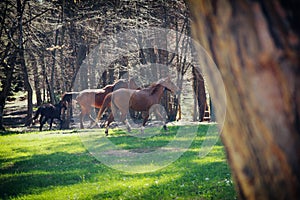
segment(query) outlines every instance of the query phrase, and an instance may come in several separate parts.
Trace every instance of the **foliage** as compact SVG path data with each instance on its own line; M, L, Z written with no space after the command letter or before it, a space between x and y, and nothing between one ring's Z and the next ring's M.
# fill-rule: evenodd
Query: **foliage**
M26 1L17 0L18 6L14 6L16 1L6 0L0 3L1 10L0 15L1 19L0 34L0 113L3 113L7 96L19 91L25 90L28 94L28 108L26 121L29 121L32 113L32 103L39 105L47 102L56 103L65 91L78 91L88 88L100 88L120 78L139 77L139 85L144 86L158 80L167 74L166 69L161 70L157 64L161 64L173 70L171 74L180 82L187 71L191 69L191 64L187 63L183 52L189 52L189 42L179 38L168 39L164 37L150 40L146 35L142 35L134 45L138 47L136 51L128 53L116 59L114 53L106 60L115 60L102 70L100 70L94 66L101 66L104 62L101 57L93 54L93 50L103 53L99 48L108 37L122 31L154 27L171 29L190 36L189 12L183 0L151 1L138 0L128 1L123 0L119 1L74 1L70 0L56 1ZM179 55L155 48L145 49L140 45L146 41L150 43L175 44ZM171 98L166 94L164 99ZM171 107L167 112L171 113ZM2 125L0 116L0 128ZM1 91L7 86L4 92ZM180 101L180 94L177 99ZM179 51L180 47L184 51ZM80 83L76 86L76 81Z
M24 51L26 64L30 78L35 90L44 90L44 101L49 101L47 95L61 94L65 91L69 91L73 89L74 80L81 65L88 54L108 36L118 32L136 28L159 27L170 28L176 30L185 30L183 25L188 13L185 5L183 1L84 1L74 1L66 0L64 1L22 1L22 27ZM1 20L2 22L0 31L1 43L1 57L0 68L4 69L12 65L15 67L13 86L17 91L22 89L23 73L23 69L20 67L19 58L13 53L18 51L19 35L18 30L16 6L14 6L15 2L10 0L6 0L0 3L1 9ZM90 79L97 79L96 84L91 80L88 81L88 85L83 85L81 89L88 87L105 86L99 79L102 75L94 71L86 71L88 73L96 75ZM130 56L129 61L136 65L139 56L136 54ZM111 67L116 68L120 65L124 65L124 61L118 60ZM150 52L144 51L144 56L149 62ZM110 77L117 78L121 75L117 71ZM5 76L1 71L0 77ZM98 60L92 65L97 65ZM114 80L103 80L109 82ZM89 60L85 62L91 64Z
M39 133L34 132L26 133L2 135L0 139L2 146L0 150L1 167L0 188L0 197L6 199L47 199L50 197L53 199L177 199L232 199L236 198L230 175L229 169L225 159L224 150L222 145L219 141L207 156L201 159L198 157L199 147L204 138L206 129L208 125L201 125L196 138L188 151L176 161L163 169L151 173L135 174L125 173L109 168L98 161L86 150L80 140L77 131L50 131ZM145 145L154 148L158 145L164 145L164 141L173 137L178 127L171 127L168 133L164 132L152 138L145 139L142 143L137 143L137 140L141 141L141 139L134 139L118 129L114 129L110 138L115 144L127 149L132 149L145 148Z

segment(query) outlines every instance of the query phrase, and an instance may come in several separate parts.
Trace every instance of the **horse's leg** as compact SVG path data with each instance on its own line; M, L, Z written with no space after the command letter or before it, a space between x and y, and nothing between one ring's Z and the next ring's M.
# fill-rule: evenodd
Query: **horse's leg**
M163 126L164 130L168 130L166 124L165 119L161 113L160 113L158 108L156 108L155 111L156 114L161 120L164 124Z
M42 114L39 119L39 123L41 124L44 116Z
M107 120L106 128L105 133L107 137L108 135L108 130L109 126L114 119L113 115L111 112Z
M84 119L84 118L87 114L90 115L90 110L91 110L90 106L81 105L80 121L80 128L83 129L84 127L83 123Z
M131 128L128 122L126 117L128 112L128 111L123 110L122 112L121 110L121 118L120 118L123 123L125 124L128 131L129 132L131 132Z
M90 120L90 127L94 126L93 125L93 121L95 124L95 120L94 120L91 115L91 111L92 107L89 105L85 105L87 106L82 106L82 111L83 115L82 113L81 124L83 128L83 120L86 115L88 115L88 117Z
M97 115L95 124L98 123L98 122L102 116L103 113L106 109L111 107L111 105L112 93L108 93L110 94L107 94L103 101L103 103L100 109L99 110L98 115Z
M143 135L144 131L145 125L149 117L149 113L147 110L146 112L142 112L143 123L141 128L141 132Z
M99 127L98 123L96 121L91 115L90 113L88 116L90 120L90 127L94 127L95 126Z
M60 120L60 130L62 130L62 126L63 122L64 121Z
M46 117L42 120L41 119L40 126L40 131L42 131L42 129L43 125L47 122L48 118L49 117L44 116Z
M52 128L53 118L51 118L50 121L50 126L49 130L53 129Z
M91 114L88 115L88 116L90 120L90 125L93 125L91 124L96 123L95 119L91 116Z
M85 115L84 113L83 115L83 111L81 111L80 116L80 128L83 129L84 127L83 123L83 119Z
M142 112L143 123L142 126L145 127L145 125L148 120L149 116L149 112L147 110L146 112Z
M60 131L62 129L63 121L60 117L56 118L59 120L60 124Z
M41 115L39 121L40 125L39 130L42 131L43 121L43 115Z

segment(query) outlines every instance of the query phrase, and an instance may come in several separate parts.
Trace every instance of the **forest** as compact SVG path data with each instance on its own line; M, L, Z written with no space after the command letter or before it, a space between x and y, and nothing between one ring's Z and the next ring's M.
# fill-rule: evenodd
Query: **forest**
M276 0L272 1L250 0L231 1L227 0L168 0L148 1L128 0L98 1L56 0L52 1L38 0L5 0L0 2L0 39L0 115L1 143L3 147L0 151L1 161L0 198L48 198L50 194L56 197L90 199L108 198L115 199L236 199L299 199L300 195L300 106L300 71L300 45L299 2L294 0ZM79 121L70 121L71 111L68 106L63 133L58 130L39 132L37 127L31 128L32 117L38 107L46 103L58 104L65 93L107 87L122 79L135 81L134 91L148 91L152 94L160 90L150 88L159 83L166 87L159 102L165 110L170 132L149 128L158 135L144 139L115 128L110 137L105 137L102 128L99 136L96 129L79 129ZM140 167L139 160L134 160L132 155L147 154L167 146L166 141L174 139L183 127L185 137L182 141L189 138L194 126L196 134L188 150L167 167L148 174L134 175L107 168L103 161L94 161L95 154L86 150L101 148L96 142L108 140L125 151L118 152L114 149L106 152L102 156L121 156L117 162L117 166L128 158L136 162L130 170ZM207 131L220 127L214 138L206 135ZM154 163L143 160L146 167L155 167ZM73 116L80 116L76 103ZM145 118L144 114L130 113L132 116ZM170 148L170 157L180 150ZM120 186L121 190L115 189L108 180ZM16 118L8 115L13 112L18 114ZM166 79L171 81L168 88L165 83ZM200 149L205 145L211 145L206 149ZM60 173L69 175L63 179ZM112 96L111 105L116 106ZM82 137L79 142L77 134ZM105 186L98 187L99 182ZM184 121L189 123L179 124Z
M29 123L33 112L33 105L38 106L48 102L53 104L57 103L65 92L78 91L89 88L101 88L121 78L139 77L139 85L148 85L165 76L169 73L158 65L168 66L173 70L178 82L184 78L192 80L190 84L194 89L194 93L198 98L195 104L193 121L203 121L206 103L206 97L204 81L199 68L188 62L186 52L193 48L187 38L171 38L167 36L154 37L143 35L137 36L139 41L134 41L135 50L125 53L121 52L117 59L115 53L107 53L115 47L104 47L109 35L117 34L123 31L152 27L158 27L173 30L181 34L191 36L189 13L185 3L181 1L99 1L95 2L83 1L20 1L3 1L1 5L2 14L1 33L1 81L2 86L0 112L4 113L5 101L19 91L27 91L27 110L25 122ZM175 43L177 52L166 52L168 43ZM149 49L141 46L146 43L151 44ZM4 129L2 117L0 125ZM158 49L156 43L162 46ZM175 116L169 116L174 120Z

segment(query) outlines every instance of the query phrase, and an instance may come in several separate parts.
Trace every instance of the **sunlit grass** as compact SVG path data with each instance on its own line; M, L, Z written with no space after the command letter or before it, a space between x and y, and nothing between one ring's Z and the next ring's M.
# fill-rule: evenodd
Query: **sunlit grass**
M147 173L127 173L110 168L98 161L85 147L79 135L90 132L99 131L99 137L104 137L104 130L87 130L53 131L3 134L0 138L1 147L0 152L0 198L9 199L124 199L235 199L236 195L234 191L230 173L226 160L222 144L218 141L208 155L202 158L199 155L208 125L200 125L197 135L189 149L178 159L168 166L156 171ZM111 129L108 139L120 148L130 150L147 149L155 149L164 146L175 137L178 127L172 125L167 133L157 128L153 128L155 135L146 138L134 137L129 135L121 129ZM138 130L134 130L133 134L139 134Z

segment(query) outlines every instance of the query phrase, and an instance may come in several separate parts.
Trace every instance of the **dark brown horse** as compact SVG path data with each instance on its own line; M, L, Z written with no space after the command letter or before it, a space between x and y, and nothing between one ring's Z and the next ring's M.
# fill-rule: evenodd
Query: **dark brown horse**
M66 92L62 95L61 99L62 103L63 101L67 107L67 108L69 112L69 113L67 111L68 116L69 115L69 118L70 120L73 116L73 99L74 101L79 94L79 92Z
M108 135L108 128L110 124L114 119L114 116L117 116L119 110L121 114L120 120L126 124L129 132L130 130L129 125L125 122L129 109L136 111L142 111L143 123L143 127L144 127L149 117L149 109L154 105L159 103L165 89L170 90L173 94L179 90L177 86L171 81L169 77L158 81L154 84L147 88L139 90L129 89L123 88L113 92L106 97L104 101L103 106L99 112L97 119L101 119L100 118L105 109L111 105L112 112L107 121L105 134ZM165 130L167 125L164 125Z
M84 128L83 123L83 119L87 114L90 119L92 123L96 121L90 115L92 107L98 108L102 108L103 101L107 94L108 94L121 88L137 88L137 87L133 79L130 79L129 83L123 79L121 79L114 83L115 84L108 85L101 89L87 89L82 91L77 94L76 100L80 106L81 107L80 120L80 128Z
M50 126L49 130L51 130L53 121L55 118L59 120L60 122L60 130L62 127L62 122L61 117L62 109L66 109L64 102L60 101L59 103L55 105L50 104L45 104L39 107L35 114L35 115L32 120L36 120L40 114L40 120L39 118L40 125L39 130L42 131L42 128L45 123L50 119Z
M66 92L62 95L61 100L62 102L71 103L73 99L77 99L76 98L79 94L79 92Z

